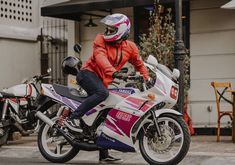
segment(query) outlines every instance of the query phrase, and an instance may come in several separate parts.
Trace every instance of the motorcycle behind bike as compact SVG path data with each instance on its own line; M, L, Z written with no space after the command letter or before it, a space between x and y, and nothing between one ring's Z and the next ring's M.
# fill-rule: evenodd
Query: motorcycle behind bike
M49 74L50 70L48 68L48 74L38 76L34 76L34 77L26 80L22 83L8 88L3 89L0 93L0 146L7 143L10 136L15 132L20 132L23 136L27 136L33 133L39 129L39 120L35 120L35 118L32 112L37 109L37 100L40 95L40 89L41 81L44 79L50 78Z
M40 128L38 135L38 146L40 151L44 158L51 162L58 163L63 163L72 159L78 154L80 150L93 151L103 149L112 149L124 152L140 152L144 159L151 165L167 165L178 164L186 155L189 149L190 143L190 135L187 126L182 118L182 114L171 108L176 104L178 97L178 84L179 70L175 69L172 71L165 66L158 63L155 57L150 55L144 65L154 74L154 83L146 85L142 75L127 76L127 80L137 81L143 85L141 90L131 87L115 88L109 89L109 97L103 102L94 108L90 110L82 117L81 124L83 131L78 132L74 129L70 129L64 124L64 120L68 117L70 113L76 109L86 97L81 97L77 91L73 88L56 84L42 84L42 92L44 99L42 99L40 105L34 114L45 123ZM41 112L49 108L52 104L60 104L56 117L49 118Z

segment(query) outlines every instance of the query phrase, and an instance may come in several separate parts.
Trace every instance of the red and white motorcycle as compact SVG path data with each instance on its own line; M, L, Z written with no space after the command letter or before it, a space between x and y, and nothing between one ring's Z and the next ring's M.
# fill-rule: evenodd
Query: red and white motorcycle
M41 153L47 160L56 163L67 162L76 156L80 150L91 151L103 149L112 149L124 152L135 152L140 151L144 159L151 165L167 165L178 164L187 154L190 144L190 137L188 129L182 117L182 114L171 108L176 104L178 97L178 87L177 80L179 76L179 71L175 69L171 71L165 66L158 63L154 56L150 56L145 64L155 76L155 82L149 87L147 87L141 75L128 76L128 80L133 80L141 82L143 86L143 91L131 87L110 89L110 95L104 102L87 112L81 120L81 126L84 132L77 132L66 127L63 122L70 112L75 110L85 98L80 96L73 88L56 84L42 84L42 88L44 96L44 101L37 110L35 115L44 122L39 131L38 136L38 146ZM42 112L49 108L48 104L60 104L58 111L57 116L51 119L44 115Z
M3 89L3 90L0 94L0 146L6 143L7 143L9 135L17 131L18 132L19 131L23 136L28 135L39 129L39 120L35 120L35 118L32 112L37 109L37 105L36 101L38 96L39 96L41 80L48 78L49 78L49 74L45 74L47 75L34 76L34 77L27 80L26 80L21 84L16 85L9 88Z

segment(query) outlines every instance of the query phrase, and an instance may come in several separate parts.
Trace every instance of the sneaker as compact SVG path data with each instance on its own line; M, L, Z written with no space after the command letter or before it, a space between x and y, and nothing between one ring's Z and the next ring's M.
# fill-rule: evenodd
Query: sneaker
M101 158L99 159L100 163L114 164L118 164L123 162L123 160L119 158L115 158L113 157L108 155L106 158Z
M77 132L82 132L83 131L81 127L80 126L80 120L78 119L71 119L69 118L65 120L64 124L71 130Z

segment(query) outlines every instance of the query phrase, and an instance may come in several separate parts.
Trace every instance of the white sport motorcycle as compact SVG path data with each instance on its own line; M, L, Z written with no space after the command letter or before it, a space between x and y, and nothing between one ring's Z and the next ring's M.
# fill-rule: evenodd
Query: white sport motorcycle
M178 97L178 87L177 80L179 76L179 71L175 69L171 71L165 66L158 63L156 59L150 55L145 64L155 75L155 81L150 88L146 87L142 75L129 76L128 79L141 82L143 86L143 91L131 87L109 89L110 93L109 97L99 105L87 112L84 116L81 121L82 132L77 132L66 127L63 122L69 115L70 112L75 110L85 98L80 96L75 89L56 84L42 84L42 91L45 97L40 106L37 110L35 115L44 122L39 131L38 138L38 146L41 153L47 160L56 163L61 163L69 161L77 155L80 150L91 151L102 149L112 149L124 152L136 152L140 151L144 159L151 165L167 165L178 164L187 154L190 144L190 135L187 126L182 118L182 114L171 108L176 104ZM59 104L61 105L58 111L57 116L51 119L45 116L42 112L53 104Z

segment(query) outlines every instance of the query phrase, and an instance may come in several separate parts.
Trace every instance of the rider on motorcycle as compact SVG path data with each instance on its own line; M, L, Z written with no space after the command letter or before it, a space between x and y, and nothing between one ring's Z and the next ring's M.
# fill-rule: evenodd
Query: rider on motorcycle
M87 92L88 96L80 105L70 116L65 122L65 125L69 128L77 128L78 132L82 132L80 125L80 120L85 113L99 104L103 101L109 96L108 85L112 82L114 78L125 79L125 75L119 72L120 70L126 62L130 62L134 66L136 70L143 74L145 80L148 81L149 77L147 69L146 69L140 56L139 55L137 46L132 42L127 39L129 35L131 26L128 17L122 14L113 14L105 17L101 21L106 27L106 31L102 34L98 34L94 40L93 49L93 53L83 66L78 65L80 62L80 60L74 57L69 57L65 58L62 64L62 69L65 74L69 74L76 75L76 79L78 84ZM100 161L105 160L111 161L115 161L120 160L109 156L107 150L103 150L100 154Z

